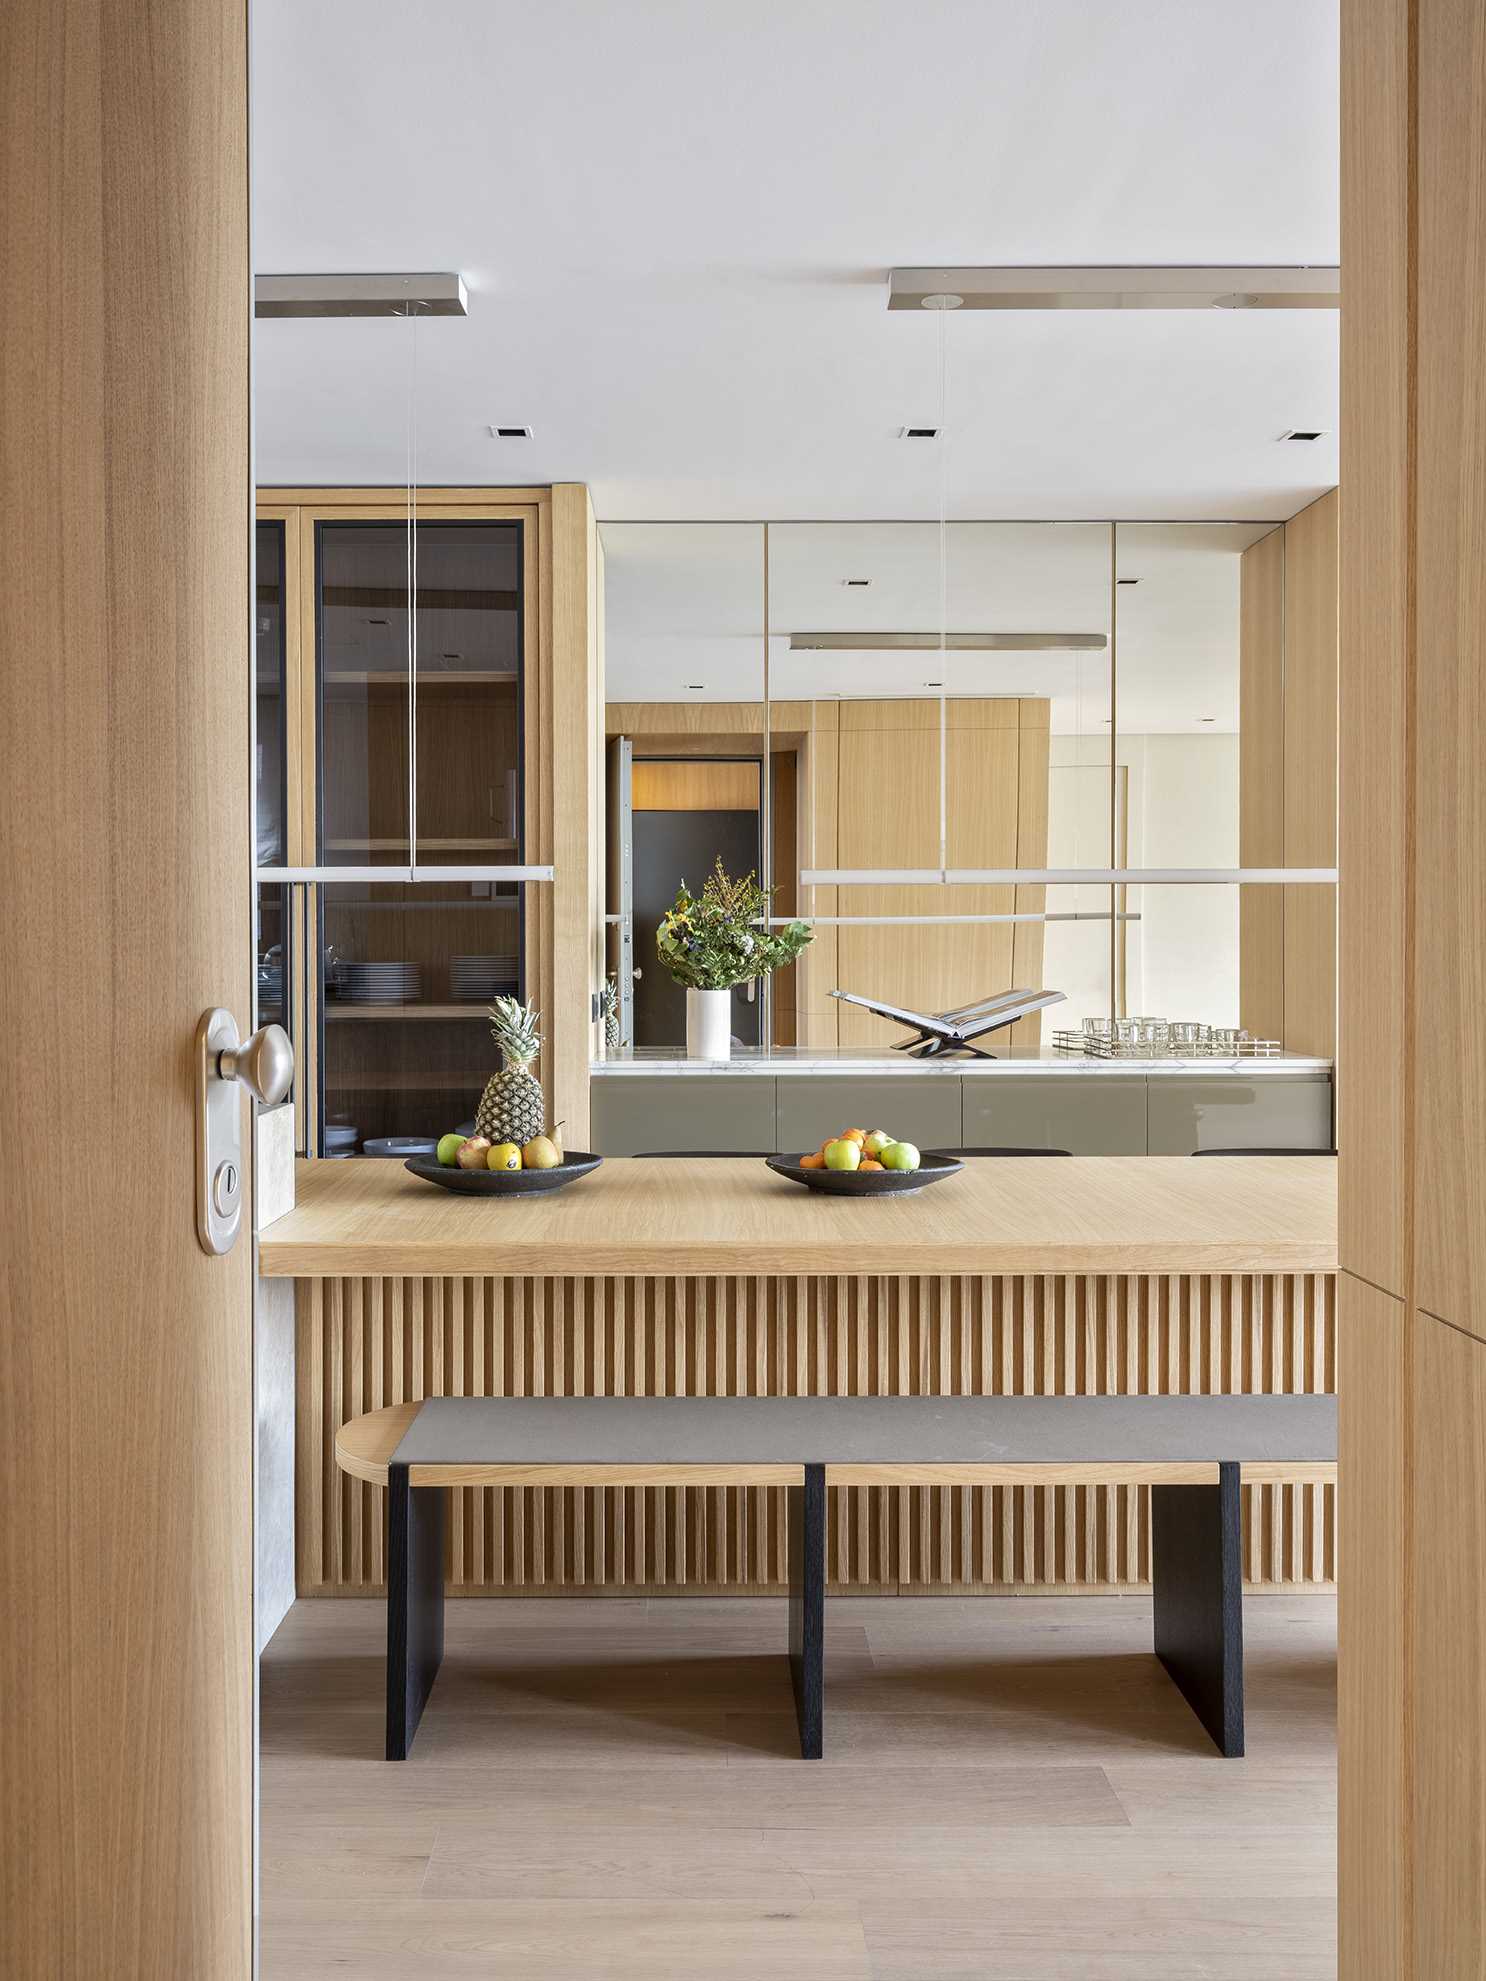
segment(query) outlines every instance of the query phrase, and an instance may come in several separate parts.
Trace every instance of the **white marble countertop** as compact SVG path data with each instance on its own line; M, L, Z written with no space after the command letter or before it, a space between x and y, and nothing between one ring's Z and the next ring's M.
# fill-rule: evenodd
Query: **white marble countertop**
M725 1062L692 1059L665 1048L641 1048L592 1061L593 1077L783 1077L803 1075L953 1077L1043 1076L1083 1078L1242 1077L1329 1077L1333 1065L1329 1059L1290 1054L1229 1058L1102 1060L1045 1051L1005 1050L995 1059L947 1055L924 1060L899 1053L798 1047L740 1048Z

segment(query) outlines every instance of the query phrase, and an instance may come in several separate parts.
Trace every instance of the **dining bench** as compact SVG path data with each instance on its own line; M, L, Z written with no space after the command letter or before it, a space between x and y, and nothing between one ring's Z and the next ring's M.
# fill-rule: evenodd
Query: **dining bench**
M1221 1752L1236 1757L1244 1749L1241 1488L1244 1483L1325 1483L1336 1479L1336 1398L1288 1394L1183 1396L436 1398L396 1405L351 1420L336 1434L336 1458L343 1470L387 1489L387 1759L406 1759L443 1655L445 1498L448 1489L472 1486L782 1486L788 1494L788 1650L802 1758L823 1754L827 1491L830 1486L1132 1485L1150 1487L1154 1651Z

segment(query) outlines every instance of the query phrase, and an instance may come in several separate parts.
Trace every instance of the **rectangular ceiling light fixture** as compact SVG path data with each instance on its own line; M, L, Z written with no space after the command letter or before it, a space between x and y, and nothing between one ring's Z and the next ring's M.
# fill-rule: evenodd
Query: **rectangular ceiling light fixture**
M1340 303L1340 272L1337 266L1113 266L1105 267L1065 267L895 268L889 276L888 307L891 311L945 306L944 298L956 299L950 306L973 310L1256 309L1337 309Z
M342 274L261 274L255 277L255 316L261 319L405 316L412 310L424 316L468 316L468 296L462 277L456 273Z
M1108 645L1104 634L1060 632L952 632L943 636L927 632L857 632L802 632L789 635L790 652L939 652L956 652L1101 651Z

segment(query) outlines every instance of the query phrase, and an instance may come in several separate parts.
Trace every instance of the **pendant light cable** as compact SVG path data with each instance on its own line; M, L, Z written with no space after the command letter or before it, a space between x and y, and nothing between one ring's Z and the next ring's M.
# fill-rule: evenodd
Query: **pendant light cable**
M947 413L947 326L948 308L941 302L938 312L939 535L938 540L940 686L939 699L939 861L941 881L947 871L947 699L945 690L947 642L947 466L948 440Z
M417 674L416 610L417 602L417 341L416 330L418 305L410 301L406 312L409 322L409 348L406 453L407 547L406 551L408 715L408 816L409 866L415 880L418 864L416 718Z

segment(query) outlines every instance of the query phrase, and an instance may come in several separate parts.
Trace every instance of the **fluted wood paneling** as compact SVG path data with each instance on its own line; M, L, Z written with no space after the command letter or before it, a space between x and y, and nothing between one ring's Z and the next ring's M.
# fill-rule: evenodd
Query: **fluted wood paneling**
M359 1413L423 1395L1073 1394L1331 1390L1335 1385L1332 1276L1303 1275L881 1278L332 1279L299 1282L299 1593L373 1594L384 1577L382 1494L335 1467L334 1430ZM784 1495L776 1489L638 1489L466 1489L452 1495L450 1587L467 1593L609 1588L779 1589L785 1581ZM1148 1578L1148 1496L1136 1488L866 1488L832 1493L830 1575L837 1586L871 1590L1133 1585ZM1334 1578L1334 1490L1328 1486L1247 1489L1247 1574L1258 1583L1325 1582Z

